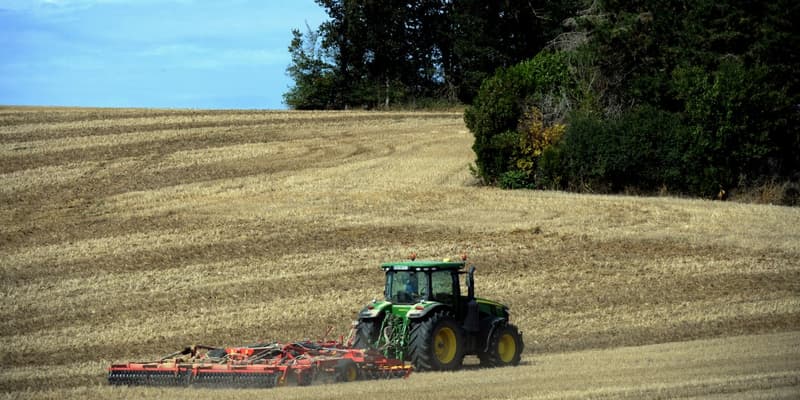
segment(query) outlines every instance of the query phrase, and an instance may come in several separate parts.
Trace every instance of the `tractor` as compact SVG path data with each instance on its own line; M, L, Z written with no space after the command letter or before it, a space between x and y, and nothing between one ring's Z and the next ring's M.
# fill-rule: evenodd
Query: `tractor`
M475 297L474 282L475 267L471 266L466 272L466 257L462 257L462 261L429 261L417 260L413 254L410 261L384 263L380 266L385 272L384 300L373 300L359 313L354 332L353 347L379 349L387 357L410 362L416 371L447 371L461 368L465 355L477 355L483 367L518 366L524 346L521 334L516 326L510 323L508 307L497 302ZM465 275L466 294L462 292L459 277Z

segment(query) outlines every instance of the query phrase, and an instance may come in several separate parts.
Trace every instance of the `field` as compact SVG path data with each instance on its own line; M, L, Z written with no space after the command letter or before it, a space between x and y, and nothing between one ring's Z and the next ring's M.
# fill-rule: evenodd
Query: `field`
M798 398L800 383L800 209L664 197L648 198L502 190L478 186L469 173L472 138L458 112L290 112L37 108L4 107L0 115L0 397L207 398L215 397L344 398L365 395L417 398L654 398L677 397ZM344 335L360 307L383 292L379 262L406 258L413 251L423 258L456 257L465 252L477 269L477 294L506 303L527 344L522 367L414 375L406 380L263 390L135 389L107 387L104 369L112 362L151 359L192 343L219 345L321 337L329 326Z

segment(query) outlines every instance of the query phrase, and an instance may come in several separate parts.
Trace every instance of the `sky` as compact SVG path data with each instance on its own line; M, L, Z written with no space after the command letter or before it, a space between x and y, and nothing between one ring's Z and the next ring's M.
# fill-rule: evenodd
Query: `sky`
M306 32L306 24L314 30L328 18L323 9L311 0L29 0L0 0L0 105L25 105L221 109L286 109L282 96L293 83L285 72L291 61L288 49L293 27Z

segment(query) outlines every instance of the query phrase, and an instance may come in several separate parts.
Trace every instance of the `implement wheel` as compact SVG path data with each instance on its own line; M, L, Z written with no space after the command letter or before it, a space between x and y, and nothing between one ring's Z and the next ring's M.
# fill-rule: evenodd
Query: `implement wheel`
M359 376L359 370L357 364L353 360L349 359L342 359L337 362L335 369L335 380L338 382L352 382L358 380Z
M449 312L439 311L411 327L410 334L409 355L414 368L421 371L428 370L454 370L461 367L464 356L464 338L461 328Z
M514 366L519 365L524 345L521 335L516 326L509 324L498 327L489 339L488 352L483 352L479 354L481 365L489 367Z

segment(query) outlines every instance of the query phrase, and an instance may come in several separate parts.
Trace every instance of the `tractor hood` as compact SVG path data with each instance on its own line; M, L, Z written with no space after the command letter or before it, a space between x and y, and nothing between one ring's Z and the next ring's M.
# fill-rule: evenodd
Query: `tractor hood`
M488 314L493 316L500 317L508 319L509 317L508 306L494 301L482 298L476 298L480 312Z

